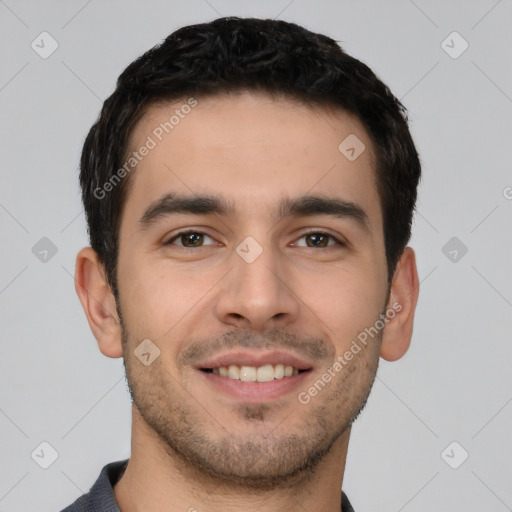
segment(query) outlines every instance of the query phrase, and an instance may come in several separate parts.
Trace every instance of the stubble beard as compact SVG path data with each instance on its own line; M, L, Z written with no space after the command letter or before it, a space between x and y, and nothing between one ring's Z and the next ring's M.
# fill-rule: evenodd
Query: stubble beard
M132 355L137 342L126 329L121 316L123 348L126 377L135 412L143 421L144 426L180 470L196 480L214 485L249 490L273 490L277 488L292 488L307 481L336 443L349 429L366 405L375 378L379 357L372 353L365 357L356 357L306 406L297 401L293 411L277 425L269 429L267 423L276 412L271 404L239 404L235 414L248 428L248 433L240 433L240 425L233 431L220 415L213 415L200 405L200 397L192 397L161 364L161 358L157 358L150 366L144 366ZM380 340L374 339L378 346Z

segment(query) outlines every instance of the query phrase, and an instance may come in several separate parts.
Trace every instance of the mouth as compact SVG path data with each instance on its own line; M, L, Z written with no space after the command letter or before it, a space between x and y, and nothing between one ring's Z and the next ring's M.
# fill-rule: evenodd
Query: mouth
M277 364L267 364L260 366L241 366L234 364L227 366L221 366L213 368L201 368L200 370L204 372L209 373L233 380L237 380L245 382L256 382L263 383L286 378L298 375L302 373L310 371L310 369L301 369L281 363Z
M314 369L311 362L303 360L292 354L283 352L261 353L244 351L220 355L195 367L199 374L203 375L209 389L216 394L227 395L240 401L248 403L260 403L278 398L304 387L306 380Z

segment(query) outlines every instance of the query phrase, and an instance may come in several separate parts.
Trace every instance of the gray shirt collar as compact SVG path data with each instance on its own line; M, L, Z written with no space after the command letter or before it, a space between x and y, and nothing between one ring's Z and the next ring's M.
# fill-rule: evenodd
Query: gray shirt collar
M104 466L98 478L88 493L80 497L72 504L60 512L121 512L114 495L113 487L119 481L125 470L129 459L113 462ZM341 512L355 512L346 495L342 492L342 507Z

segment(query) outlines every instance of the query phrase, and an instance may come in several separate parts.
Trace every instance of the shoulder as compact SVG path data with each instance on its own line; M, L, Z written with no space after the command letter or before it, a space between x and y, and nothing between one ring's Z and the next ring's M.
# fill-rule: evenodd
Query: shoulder
M341 512L355 512L348 498L344 492L342 490L342 505Z
M128 459L120 461L113 462L103 467L98 478L88 493L81 496L73 503L60 512L121 512L115 499L113 487L121 477L127 465Z

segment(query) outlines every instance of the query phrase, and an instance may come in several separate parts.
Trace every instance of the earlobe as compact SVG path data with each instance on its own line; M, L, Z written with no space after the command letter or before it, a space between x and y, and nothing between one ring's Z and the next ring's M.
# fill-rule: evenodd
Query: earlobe
M99 261L97 253L90 247L85 247L77 254L75 270L75 288L85 313L91 329L96 339L101 352L108 357L116 358L122 356L121 329L120 323L116 308L115 298L106 278L103 266Z
M383 334L380 354L383 359L390 361L394 361L401 358L407 351L410 345L413 329L414 317L419 291L419 283L415 257L415 253L411 247L406 247L397 265L393 278L388 305L388 312L394 311L393 317L389 316L389 321L385 326Z

